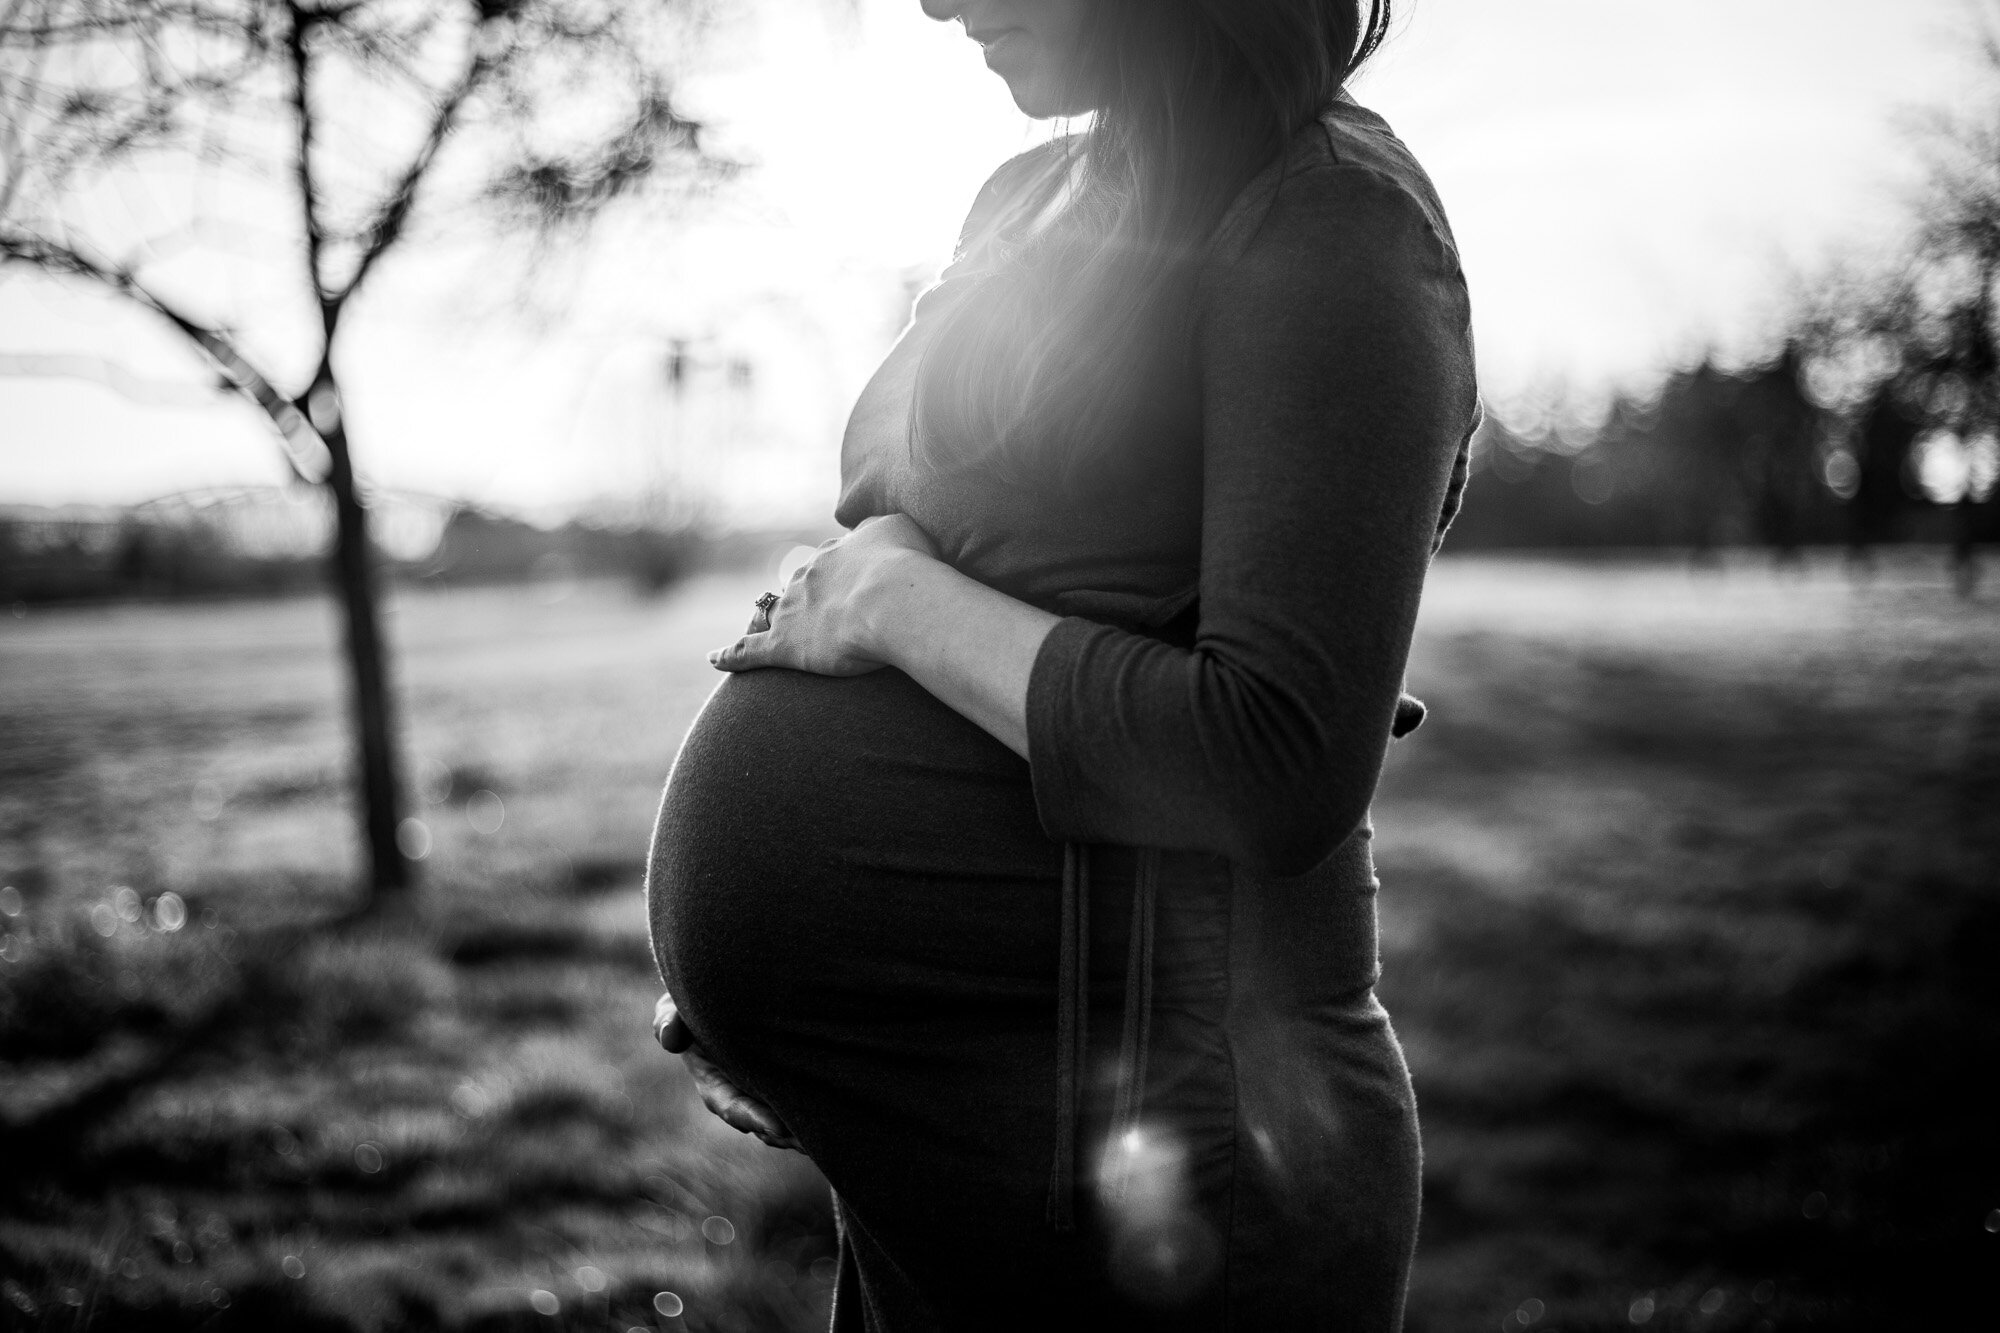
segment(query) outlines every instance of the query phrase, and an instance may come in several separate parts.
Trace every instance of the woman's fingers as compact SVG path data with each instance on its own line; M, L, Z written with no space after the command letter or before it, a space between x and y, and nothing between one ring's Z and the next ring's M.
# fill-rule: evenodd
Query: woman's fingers
M693 1035L679 1014L677 1006L671 995L663 993L656 1005L653 1021L653 1030L656 1040L670 1054L683 1054L693 1043Z
M764 632L748 635L727 647L709 654L710 664L720 670L734 672L754 669L772 664L772 651L777 646L773 634Z
M738 672L770 667L834 676L864 674L885 665L862 645L863 611L874 568L883 558L900 559L904 550L928 545L928 539L910 519L900 517L885 527L871 520L856 532L822 543L812 560L798 566L790 575L782 592L770 592L758 599L758 613L751 618L747 631L735 643L708 655L711 665L722 671Z
M769 1146L780 1149L801 1150L799 1144L779 1117L766 1106L734 1086L716 1065L700 1056L688 1035L683 1045L669 1046L663 1037L662 1046L683 1056L695 1080L700 1099L710 1112L739 1132L752 1135ZM685 1025L676 1015L674 1021L686 1035Z
M738 1089L716 1065L700 1053L672 995L664 993L656 1003L653 1025L654 1035L667 1052L682 1055L694 1079L704 1106L740 1132L752 1134L771 1146L796 1149L799 1145L774 1112Z
M767 594L759 599L745 633L735 644L709 654L709 662L718 669L735 672L773 664L767 655L777 644L771 632L778 603L777 594Z
M697 1050L689 1049L683 1057L694 1079L702 1102L709 1111L740 1132L753 1135L772 1147L797 1149L799 1145L788 1129L770 1108L738 1088L721 1069Z

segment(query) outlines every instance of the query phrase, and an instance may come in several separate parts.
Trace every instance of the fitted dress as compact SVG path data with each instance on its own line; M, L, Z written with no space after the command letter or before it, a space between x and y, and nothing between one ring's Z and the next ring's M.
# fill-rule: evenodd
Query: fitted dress
M839 521L908 513L961 572L1062 617L1039 649L1029 684L1026 762L892 668L844 679L771 669L725 677L693 726L670 772L647 878L656 958L689 1026L708 1054L783 1118L834 1188L841 1235L835 1330L997 1329L1063 1320L1100 1328L1388 1331L1398 1327L1419 1212L1419 1142L1410 1076L1380 1003L1369 804L1390 736L1413 722L1401 681L1426 567L1458 504L1478 410L1466 288L1442 208L1423 171L1380 119L1344 98L1298 135L1225 213L1201 262L1191 369L1153 394L1107 484L1080 499L1033 481L913 461L906 434L915 369L943 311L975 290L1008 235L1038 214L1065 162L1061 143L1023 155L999 170L976 199L958 253L858 402L844 443Z

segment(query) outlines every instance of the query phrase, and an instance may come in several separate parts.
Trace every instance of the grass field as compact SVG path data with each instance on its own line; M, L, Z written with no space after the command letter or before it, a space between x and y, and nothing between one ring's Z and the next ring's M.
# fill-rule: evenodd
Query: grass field
M827 1202L810 1169L709 1122L645 1028L654 992L638 889L644 840L668 758L713 679L700 654L736 629L764 576L710 577L648 602L613 587L402 594L392 614L413 779L430 844L420 905L395 927L327 932L354 872L331 613L315 601L0 613L0 882L0 1161L0 1327L805 1329L823 1320L832 1247ZM1387 1000L1415 1067L1427 1139L1426 1210L1411 1329L1945 1329L1941 1310L2000 1261L2000 1148L1983 1083L2000 1049L2000 609L1955 600L1934 564L1892 563L1861 585L1830 564L1792 572L1477 560L1439 565L1410 674L1433 719L1393 753L1377 812Z

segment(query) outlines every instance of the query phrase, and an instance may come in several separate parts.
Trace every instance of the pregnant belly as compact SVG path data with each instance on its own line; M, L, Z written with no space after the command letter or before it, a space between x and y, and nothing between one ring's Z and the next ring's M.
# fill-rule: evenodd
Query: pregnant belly
M845 679L766 669L729 677L712 696L687 737L667 786L652 845L648 890L656 951L691 1027L710 1051L746 1076L780 1078L771 1056L796 1069L801 1047L845 1048L873 1033L897 1046L927 1025L950 1023L963 1038L983 1026L1020 1027L1024 1005L1041 1020L1052 982L1061 852L1038 826L1026 763L893 669Z

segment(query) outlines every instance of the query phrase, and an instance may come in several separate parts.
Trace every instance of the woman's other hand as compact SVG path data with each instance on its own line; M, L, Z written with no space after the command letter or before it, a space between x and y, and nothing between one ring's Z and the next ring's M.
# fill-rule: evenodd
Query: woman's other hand
M663 993L657 1002L653 1022L653 1033L656 1040L670 1054L683 1054L695 1044L692 1033L679 1013L678 1007L671 994Z
M927 534L905 514L870 517L849 533L822 544L812 559L795 571L768 615L760 609L743 639L709 656L713 666L731 672L778 666L832 677L864 674L887 664L882 652L881 597L898 564L912 559L935 560L937 551Z
M740 1132L751 1134L772 1148L800 1150L800 1145L779 1117L769 1107L736 1086L726 1073L700 1050L670 994L663 994L657 1003L652 1027L656 1038L667 1052L682 1056L703 1103L710 1112Z

